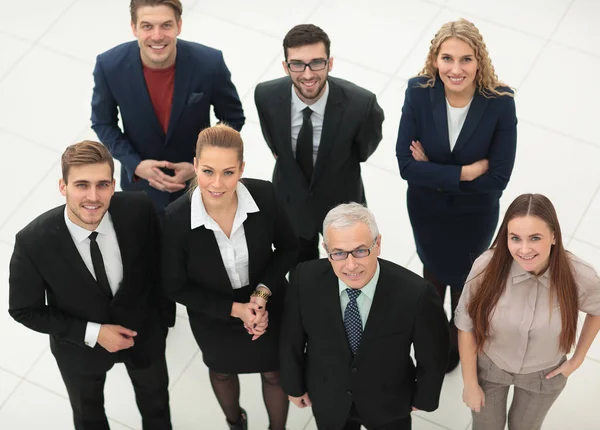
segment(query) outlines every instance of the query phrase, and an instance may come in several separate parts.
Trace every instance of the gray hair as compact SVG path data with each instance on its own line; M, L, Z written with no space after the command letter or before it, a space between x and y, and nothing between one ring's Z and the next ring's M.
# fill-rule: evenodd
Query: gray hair
M379 230L373 213L367 208L361 204L353 202L345 204L340 204L329 211L324 220L323 225L323 236L325 244L327 245L327 229L330 227L336 229L341 229L350 227L358 223L366 224L371 234L373 241L379 236Z

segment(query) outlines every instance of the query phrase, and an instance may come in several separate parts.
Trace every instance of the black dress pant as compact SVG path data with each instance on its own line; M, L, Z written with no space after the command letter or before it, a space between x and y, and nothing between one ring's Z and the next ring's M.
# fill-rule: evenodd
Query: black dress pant
M163 356L148 367L139 370L129 364L125 363L127 371L134 387L137 405L142 417L143 430L171 430L168 386L169 382L165 356ZM110 430L104 407L104 389L106 378L106 372L95 374L87 374L73 373L67 368L58 366L67 389L73 412L75 430Z
M367 427L368 430L411 430L412 427L411 422L412 422L410 414L406 418L400 419L386 424L382 426L374 427ZM360 430L362 425L364 425L353 403L348 420L345 425L341 430Z

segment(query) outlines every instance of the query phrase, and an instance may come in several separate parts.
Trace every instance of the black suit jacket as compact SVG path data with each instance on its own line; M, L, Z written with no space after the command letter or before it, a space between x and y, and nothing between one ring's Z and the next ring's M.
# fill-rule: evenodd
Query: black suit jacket
M163 275L163 285L169 297L187 307L192 329L197 338L199 331L212 319L229 320L233 302L233 290L222 259L214 233L204 226L191 230L191 198L186 194L167 207L163 227L162 271ZM255 286L262 283L272 290L272 297L269 302L270 313L278 304L282 305L287 282L285 276L297 259L297 239L270 182L253 179L242 180L259 208L259 212L249 213L243 224L248 248L250 285Z
M277 158L273 178L273 183L300 237L309 239L322 229L322 223L328 211L339 204L352 201L366 203L361 175L360 162L364 162L376 149L382 137L383 110L378 105L374 94L350 82L338 78L328 77L329 93L324 116L324 121L319 150L310 184L297 164L291 144L291 80L287 77L259 84L255 91L255 100L264 137L272 152Z
M35 331L49 334L51 349L59 365L81 373L107 371L118 361L126 361L137 367L143 368L151 363L153 359L164 354L166 326L174 324L175 308L164 301L159 286L158 259L159 239L157 218L151 200L143 193L115 193L111 200L109 210L117 237L123 264L123 281L113 299L97 283L82 260L65 223L63 205L42 214L17 234L14 250L10 263L10 279L9 312L14 319ZM132 348L111 354L97 343L93 349L83 344L87 322L121 325L138 333Z
M440 300L431 284L406 269L380 258L380 275L360 346L355 357L351 354L344 329L337 278L328 260L322 259L299 264L293 274L286 299L280 342L281 379L284 392L297 398L308 392L319 429L339 429L346 423L353 401L366 427L377 427L406 416L410 413L412 405L421 410L432 411L437 408L447 363L449 343L448 324ZM416 367L410 356L411 344L415 349Z

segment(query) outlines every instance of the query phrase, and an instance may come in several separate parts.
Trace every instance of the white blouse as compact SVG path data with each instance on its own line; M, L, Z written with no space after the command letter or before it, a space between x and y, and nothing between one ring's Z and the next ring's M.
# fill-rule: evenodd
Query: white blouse
M248 248L243 223L247 218L247 213L252 213L259 212L259 209L247 188L239 181L236 190L238 200L238 204L231 231L230 237L227 237L215 220L211 217L207 213L198 188L193 192L191 202L191 230L203 226L208 229L213 231L221 254L222 259L233 289L238 289L249 285L249 263Z
M452 107L446 98L448 129L450 146L450 150L453 151L458 137L466 119L470 105L472 100L464 107Z

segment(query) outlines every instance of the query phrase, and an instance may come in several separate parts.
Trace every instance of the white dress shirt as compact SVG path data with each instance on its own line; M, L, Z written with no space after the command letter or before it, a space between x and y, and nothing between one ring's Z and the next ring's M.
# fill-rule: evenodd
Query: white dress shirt
M291 128L292 150L295 155L296 151L297 140L303 121L303 111L307 106L313 111L311 118L313 133L313 165L316 161L323 127L324 117L329 91L329 86L326 82L324 93L318 101L311 105L305 104L298 96L293 85L291 87L292 94L291 101Z
M114 296L119 289L123 278L123 268L121 255L119 245L110 214L107 211L95 231L99 234L96 239L104 262L106 272L110 287ZM96 280L96 276L93 265L90 248L90 241L89 237L92 232L77 225L70 220L67 213L67 208L65 207L64 217L67 228L80 255L87 268ZM87 346L92 347L96 345L101 324L93 322L88 322L85 333L84 341Z
M239 181L236 190L238 200L238 204L230 235L228 238L215 220L207 213L201 197L200 191L197 187L193 192L191 202L191 230L204 226L205 228L213 231L216 239L223 262L233 289L238 289L243 287L249 285L249 263L248 248L243 223L247 218L247 213L252 213L259 212L259 209L247 188Z
M373 277L365 286L360 289L361 293L357 298L357 305L361 318L363 329L365 328L377 285L380 273L380 267L378 261L376 271ZM345 284L342 280L338 278L338 282L340 297L340 302L342 314L342 318L343 320L345 310L349 302L349 298L346 289L350 287Z
M457 108L450 105L446 98L447 112L448 130L450 146L450 150L453 151L459 135L467 116L470 105L472 100L464 107Z

